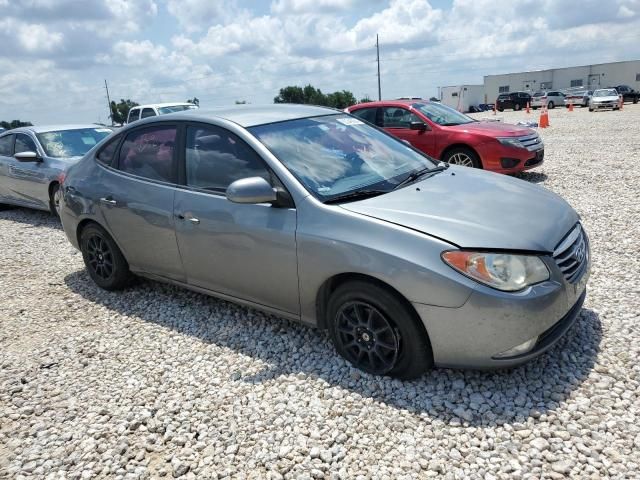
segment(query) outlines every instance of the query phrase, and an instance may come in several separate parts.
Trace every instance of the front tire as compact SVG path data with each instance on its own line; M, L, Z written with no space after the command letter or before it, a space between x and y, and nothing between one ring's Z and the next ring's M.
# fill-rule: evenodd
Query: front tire
M520 104L515 104L514 107L514 111L520 111L522 107L521 106Z
M396 294L375 284L364 281L354 281L342 285L331 295L327 308L327 321L331 338L338 353L355 367L368 373L378 375L385 375L402 379L413 379L420 376L433 365L431 345L423 325L407 304Z
M462 147L458 147L460 148L455 148L447 152L443 157L442 161L450 164L463 166L477 168L483 168L479 158L476 153L472 150L468 148Z
M90 224L82 230L80 241L80 245L83 258L87 271L94 282L100 287L108 291L119 290L124 288L129 285L133 277L129 269L129 266L117 245L108 233L101 227L96 224Z
M50 196L50 210L53 216L60 218L60 205L62 192L59 184L56 183L52 186Z
M548 103L548 109L554 109L555 107L554 101L553 103L552 101Z

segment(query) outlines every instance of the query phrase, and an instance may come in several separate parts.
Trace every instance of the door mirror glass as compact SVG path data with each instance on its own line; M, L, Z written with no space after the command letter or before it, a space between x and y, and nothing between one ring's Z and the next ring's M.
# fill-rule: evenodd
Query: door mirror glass
M426 123L418 121L414 121L410 122L410 128L411 130L415 130L424 131L429 130L428 126Z
M235 203L250 204L267 203L277 201L277 194L275 189L262 177L250 177L237 180L231 183L226 190L226 196L228 200Z
M40 159L37 153L32 151L25 151L21 152L15 153L14 157L19 161L22 162L36 162L40 161Z

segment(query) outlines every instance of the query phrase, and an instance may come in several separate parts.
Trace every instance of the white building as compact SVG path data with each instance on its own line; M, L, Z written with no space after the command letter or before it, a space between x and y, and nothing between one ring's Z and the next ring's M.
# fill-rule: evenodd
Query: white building
M516 73L484 76L485 101L481 103L493 103L500 93L519 91L534 92L540 90L561 90L578 87L600 88L609 86L628 85L636 90L640 90L640 60L598 64Z
M484 85L461 85L457 86L448 86L440 87L440 100L443 104L462 112L468 112L471 106L477 106L482 103L486 103L484 99L485 88Z

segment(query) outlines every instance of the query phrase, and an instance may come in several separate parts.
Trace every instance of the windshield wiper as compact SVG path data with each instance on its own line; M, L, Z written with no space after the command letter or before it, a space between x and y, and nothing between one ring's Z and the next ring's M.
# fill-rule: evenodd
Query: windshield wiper
M406 177L392 189L395 190L404 186L416 180L422 176L433 173L441 172L449 168L449 163L442 163L437 166L432 168L427 167L413 172Z
M329 199L324 201L325 204L337 203L350 200L356 200L368 198L388 193L388 190L362 189L337 195Z

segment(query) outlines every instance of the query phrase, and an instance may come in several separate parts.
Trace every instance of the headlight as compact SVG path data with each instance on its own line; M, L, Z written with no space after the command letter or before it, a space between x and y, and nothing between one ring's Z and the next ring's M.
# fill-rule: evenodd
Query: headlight
M518 148L525 148L517 138L511 137L505 137L496 139L503 145Z
M447 251L442 254L442 258L445 263L467 276L481 283L503 291L516 291L521 290L529 286L549 279L549 272L545 264L538 256L528 255L515 255L503 253L479 252L457 251Z

